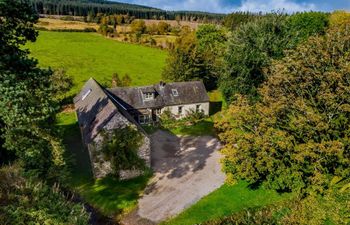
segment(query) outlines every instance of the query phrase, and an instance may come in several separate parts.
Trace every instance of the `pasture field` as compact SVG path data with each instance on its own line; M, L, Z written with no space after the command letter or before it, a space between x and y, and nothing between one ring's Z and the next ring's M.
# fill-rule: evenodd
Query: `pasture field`
M83 30L87 28L93 28L97 30L99 27L99 25L95 23L87 23L79 21L67 21L58 19L50 18L40 18L38 22L35 26L40 28L44 28L49 30L56 29L62 29L60 30L68 29Z
M84 83L91 77L95 78L100 83L109 85L111 80L112 74L117 72L121 76L128 73L132 79L132 85L146 85L156 83L161 80L161 75L167 55L166 51L134 44L122 43L111 39L107 39L96 33L62 32L41 31L39 35L38 40L34 43L29 43L26 47L31 51L31 56L39 60L40 67L52 67L53 69L62 68L74 79L74 86L69 95L77 94Z

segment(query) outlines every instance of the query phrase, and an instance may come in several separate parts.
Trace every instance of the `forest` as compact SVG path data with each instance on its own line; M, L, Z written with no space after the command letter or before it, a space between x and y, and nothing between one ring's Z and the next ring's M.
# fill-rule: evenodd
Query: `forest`
M350 224L350 216L350 13L345 11L325 12L307 12L288 14L281 12L260 14L246 13L233 13L220 20L220 24L202 24L196 29L182 26L171 49L163 50L122 43L95 34L85 33L38 31L34 27L39 18L38 12L57 14L57 10L64 14L86 16L94 10L104 10L105 1L64 2L52 1L0 0L0 197L0 224L94 224L97 220L102 224L118 224L122 215L136 205L139 196L145 188L151 174L129 182L122 182L110 177L105 180L80 182L85 178L74 170L74 158L68 151L82 148L73 138L81 139L75 116L67 112L72 101L71 93L75 94L91 73L99 74L98 81L111 84L116 80L124 80L123 85L144 85L157 79L168 81L183 81L202 80L209 92L220 93L220 109L209 118L191 118L178 123L167 120L167 131L181 134L202 135L215 135L222 144L222 169L226 175L226 184L165 224L321 224ZM130 6L129 10L110 12L114 14L131 14L130 8L140 17L167 16L168 12L136 6ZM114 61L125 64L121 73L125 73L133 65L132 75L126 75L121 79L110 65ZM133 24L134 32L146 32L143 21ZM74 67L73 73L58 67L65 63L66 68ZM39 11L48 9L39 4L51 4L49 11ZM90 50L83 45L84 40L90 43ZM140 71L146 66L149 71L143 75ZM104 25L109 26L109 21L104 17ZM162 32L163 27L159 26L155 32ZM61 44L57 37L64 39L66 43ZM33 46L36 41L42 46ZM117 55L126 51L127 55ZM80 46L76 51L74 45ZM95 70L88 69L92 65Z
M85 17L90 16L94 17L98 14L117 14L128 15L140 19L152 19L173 20L177 19L185 21L217 21L223 19L224 15L222 14L218 14L202 12L180 11L169 11L138 5L114 2L107 1L103 0L99 1L89 0L82 1L82 0L61 1L53 0L31 0L33 7L39 14L56 15L84 16Z

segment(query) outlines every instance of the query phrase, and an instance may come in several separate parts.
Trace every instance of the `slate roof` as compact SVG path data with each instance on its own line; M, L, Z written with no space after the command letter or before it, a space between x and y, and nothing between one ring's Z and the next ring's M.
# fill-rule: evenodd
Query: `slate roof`
M108 96L108 94L94 79L90 78L85 84L81 91L74 99L75 108L77 113L79 126L80 126L83 138L84 143L86 144L90 143L110 120L118 113L127 118L131 122L138 125L128 113L119 105L112 99ZM139 129L141 128L137 126Z
M162 83L150 86L136 87L120 87L109 89L107 90L114 95L127 110L136 109L157 108L166 107L164 106L182 105L209 102L209 98L206 90L204 85L202 81L192 81L188 82ZM146 92L155 92L155 98L152 100L144 100L142 94ZM178 96L174 95L173 90L177 90Z

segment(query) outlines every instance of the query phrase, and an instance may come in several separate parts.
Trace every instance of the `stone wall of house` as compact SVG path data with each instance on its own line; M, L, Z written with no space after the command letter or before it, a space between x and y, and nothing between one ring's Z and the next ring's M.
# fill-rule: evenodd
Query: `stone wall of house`
M102 135L98 134L92 143L87 146L89 151L91 162L92 171L95 178L102 178L109 174L113 173L113 169L111 163L107 160L105 158L101 150L103 139ZM122 115L118 113L104 126L104 130L108 132L119 128L124 128L127 126L131 126L138 130L137 126L133 124ZM140 131L143 137L143 145L139 148L138 153L139 157L145 160L146 166L149 167L151 166L151 146L150 139L147 135ZM135 170L127 170L125 171L120 171L120 179L130 179L141 175L145 171Z

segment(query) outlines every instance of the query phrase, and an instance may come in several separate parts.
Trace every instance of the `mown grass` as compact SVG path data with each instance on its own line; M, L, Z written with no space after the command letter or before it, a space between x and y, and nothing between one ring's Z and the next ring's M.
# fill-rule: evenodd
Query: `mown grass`
M240 182L233 186L226 184L202 199L197 203L186 210L176 217L166 222L162 223L164 225L175 225L194 224L198 224L203 222L220 218L231 215L233 213L238 212L247 208L265 206L280 201L291 198L292 194L285 194L281 195L274 191L261 188L256 190L250 189L245 182Z
M79 128L77 122L75 112L61 112L58 116L57 126L62 130L65 144L69 155L73 160L71 168L71 173L72 177L69 186L81 196L85 201L98 210L105 216L118 216L133 209L137 205L137 201L145 188L149 179L152 175L150 171L146 175L127 181L120 181L112 177L107 177L102 179L94 180L92 176L89 154L82 143Z
M215 132L213 119L210 117L209 117L198 122L193 125L179 125L167 130L176 135L187 136L203 136L207 135L211 136L215 136Z
M110 84L112 74L116 72L121 76L128 73L132 79L132 85L146 85L156 83L161 80L161 73L164 66L167 55L166 51L134 44L123 43L102 37L101 35L94 33L64 32L59 32L41 31L36 42L27 44L27 48L31 51L31 56L39 60L39 65L43 67L62 68L66 70L67 74L73 77L74 81L74 86L69 95L77 94L85 82L91 77L103 84Z

